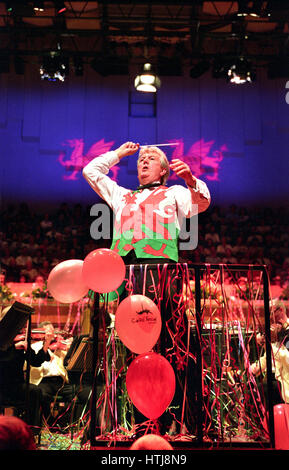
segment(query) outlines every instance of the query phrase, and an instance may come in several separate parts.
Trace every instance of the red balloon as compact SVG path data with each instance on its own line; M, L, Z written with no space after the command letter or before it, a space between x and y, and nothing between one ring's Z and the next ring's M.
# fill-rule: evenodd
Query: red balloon
M275 441L275 449L289 450L289 404L279 404L274 406L274 419Z
M142 295L130 295L121 302L118 307L115 316L115 327L118 335L122 342L133 352L139 354L150 351L156 343L160 335L162 322L159 310L155 303L147 297Z
M84 282L87 284L90 289L99 293L108 293L116 290L122 283L125 277L125 265L123 259L115 252L109 249L96 249L88 254L84 260L82 273Z
M61 262L52 269L48 277L47 283L47 287L53 298L58 301L64 303L72 303L78 301L88 293L89 288L84 282L82 276L83 260L72 259Z
M170 404L174 396L175 390L175 375L172 367L168 361L162 356L153 352L138 355L129 366L127 371L126 380L127 392L136 408L145 416L150 419L156 419L161 416Z

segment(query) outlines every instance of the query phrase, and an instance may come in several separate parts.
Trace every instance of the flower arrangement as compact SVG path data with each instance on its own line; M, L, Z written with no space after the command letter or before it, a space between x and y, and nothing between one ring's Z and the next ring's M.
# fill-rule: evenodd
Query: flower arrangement
M44 283L44 284L40 286L33 290L32 291L30 295L33 299L37 299L52 298L51 294L50 293L47 288L47 282Z

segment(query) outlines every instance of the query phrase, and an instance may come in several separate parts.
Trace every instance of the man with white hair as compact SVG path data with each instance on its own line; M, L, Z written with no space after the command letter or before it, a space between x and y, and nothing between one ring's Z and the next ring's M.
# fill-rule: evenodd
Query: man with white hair
M178 243L182 220L193 216L207 209L210 203L210 194L206 184L195 177L185 162L175 159L169 163L165 154L156 146L140 147L139 143L127 142L115 150L95 158L83 170L83 175L93 189L110 207L114 214L114 228L111 249L123 257L125 264L130 265L178 263ZM144 281L140 272L135 268L135 293L143 294L158 302L162 317L162 328L160 340L160 351L165 357L170 350L170 361L176 374L176 389L175 396L171 404L175 407L174 416L179 424L183 420L182 409L182 402L185 396L186 405L194 403L195 398L194 382L195 366L184 350L183 345L187 343L185 336L188 330L186 315L180 310L177 316L172 314L173 310L178 308L174 295L177 291L177 276L170 280L166 279L166 270L150 269L150 273ZM140 185L135 191L124 188L108 177L109 170L123 158L134 154L140 149L137 164L137 172ZM186 187L179 184L167 187L166 183L171 169L176 175L184 180ZM168 428L173 425L171 416L164 414L161 418L162 432L167 432ZM195 412L189 409L184 424L191 434ZM145 417L139 417L135 411L136 422L144 421ZM186 377L184 363L187 364L188 373ZM165 284L164 289L160 291L163 280ZM181 323L187 327L179 329ZM173 348L176 353L172 353Z
M205 183L193 176L189 167L185 162L177 159L173 160L169 163L165 154L158 147L147 146L140 149L137 165L138 178L140 185L138 189L133 191L120 186L107 176L109 170L123 158L135 154L139 149L141 145L131 142L126 142L114 151L109 152L94 159L83 169L83 175L93 189L111 208L115 216L113 239L111 249L123 257L126 264L147 263L156 259L168 262L178 262L178 239L180 231L180 222L184 217L188 218L207 209L210 203L210 193ZM181 185L165 186L171 169L183 179L187 187Z

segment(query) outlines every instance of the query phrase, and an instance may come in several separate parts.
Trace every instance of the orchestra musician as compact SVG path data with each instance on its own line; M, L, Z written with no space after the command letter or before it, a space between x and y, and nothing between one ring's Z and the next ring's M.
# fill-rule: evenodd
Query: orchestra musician
M27 423L37 432L40 428L40 405L42 398L41 389L34 384L27 384L25 380L24 370L24 366L28 353L30 357L30 364L37 367L50 358L48 351L49 346L52 340L51 336L48 331L44 336L41 348L37 352L32 349L28 350L27 343L27 339L24 335L20 336L18 335L7 344L4 347L0 346L0 403L6 403L25 402L27 395L27 386L29 386L29 405L26 418ZM2 319L6 312L2 312Z
M272 389L273 405L281 403L289 403L289 321L286 313L286 309L282 303L277 303L273 308L273 313L271 319L271 341L272 363L273 380L272 381ZM259 359L250 366L250 371L255 377L264 376L262 380L264 386L267 382L266 371L266 352L264 352ZM261 347L265 345L265 335L261 330L257 336L258 343ZM268 399L267 394L267 387L265 387L265 398Z
M74 389L68 380L68 375L63 363L64 359L73 339L72 337L65 340L64 338L56 334L53 324L49 321L43 321L39 326L40 330L43 330L45 339L45 335L51 335L52 341L48 349L48 357L42 364L36 367L31 367L30 374L30 380L31 384L37 385L42 393L41 404L44 417L48 420L51 416L51 405L54 401L56 396L60 394L65 402L69 402L72 401L74 394ZM33 343L31 347L37 353L43 346L43 340L41 339L38 341Z
M48 423L55 420L51 411L51 407L56 397L60 395L65 403L70 403L76 396L80 407L75 409L74 417L77 421L81 409L88 404L91 392L92 382L87 380L86 375L83 370L82 378L78 377L75 382L73 375L66 370L67 362L67 355L73 354L73 343L76 338L68 335L64 332L57 332L50 321L43 321L39 326L39 332L44 332L44 336L50 334L54 340L51 343L48 350L49 355L49 359L42 363L40 367L31 367L30 372L30 381L41 389L42 395L42 408L43 414ZM32 348L36 352L42 348L43 340L40 335L37 342L32 344Z

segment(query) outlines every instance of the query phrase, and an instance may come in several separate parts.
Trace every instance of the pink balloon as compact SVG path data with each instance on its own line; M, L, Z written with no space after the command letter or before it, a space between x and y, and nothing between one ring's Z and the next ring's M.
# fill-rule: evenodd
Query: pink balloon
M156 419L161 416L170 404L174 396L175 390L175 375L172 367L168 361L162 356L153 352L138 355L129 366L127 371L126 380L127 392L136 408L145 416L150 419Z
M83 260L71 259L73 260L67 260L60 263L53 268L48 276L47 287L49 291L55 300L64 303L72 303L78 301L86 295L88 291L88 286L84 284L82 274Z
M150 351L156 343L160 335L162 322L159 310L155 303L147 297L142 295L130 295L121 302L118 307L115 316L115 327L118 335L122 342L133 352L139 354Z
M282 450L289 450L289 404L279 404L274 406L274 419L275 441L275 448Z
M99 293L108 293L116 290L122 283L125 277L125 265L123 259L115 252L109 249L96 249L88 254L84 260L82 273L84 282L87 284L90 289Z

